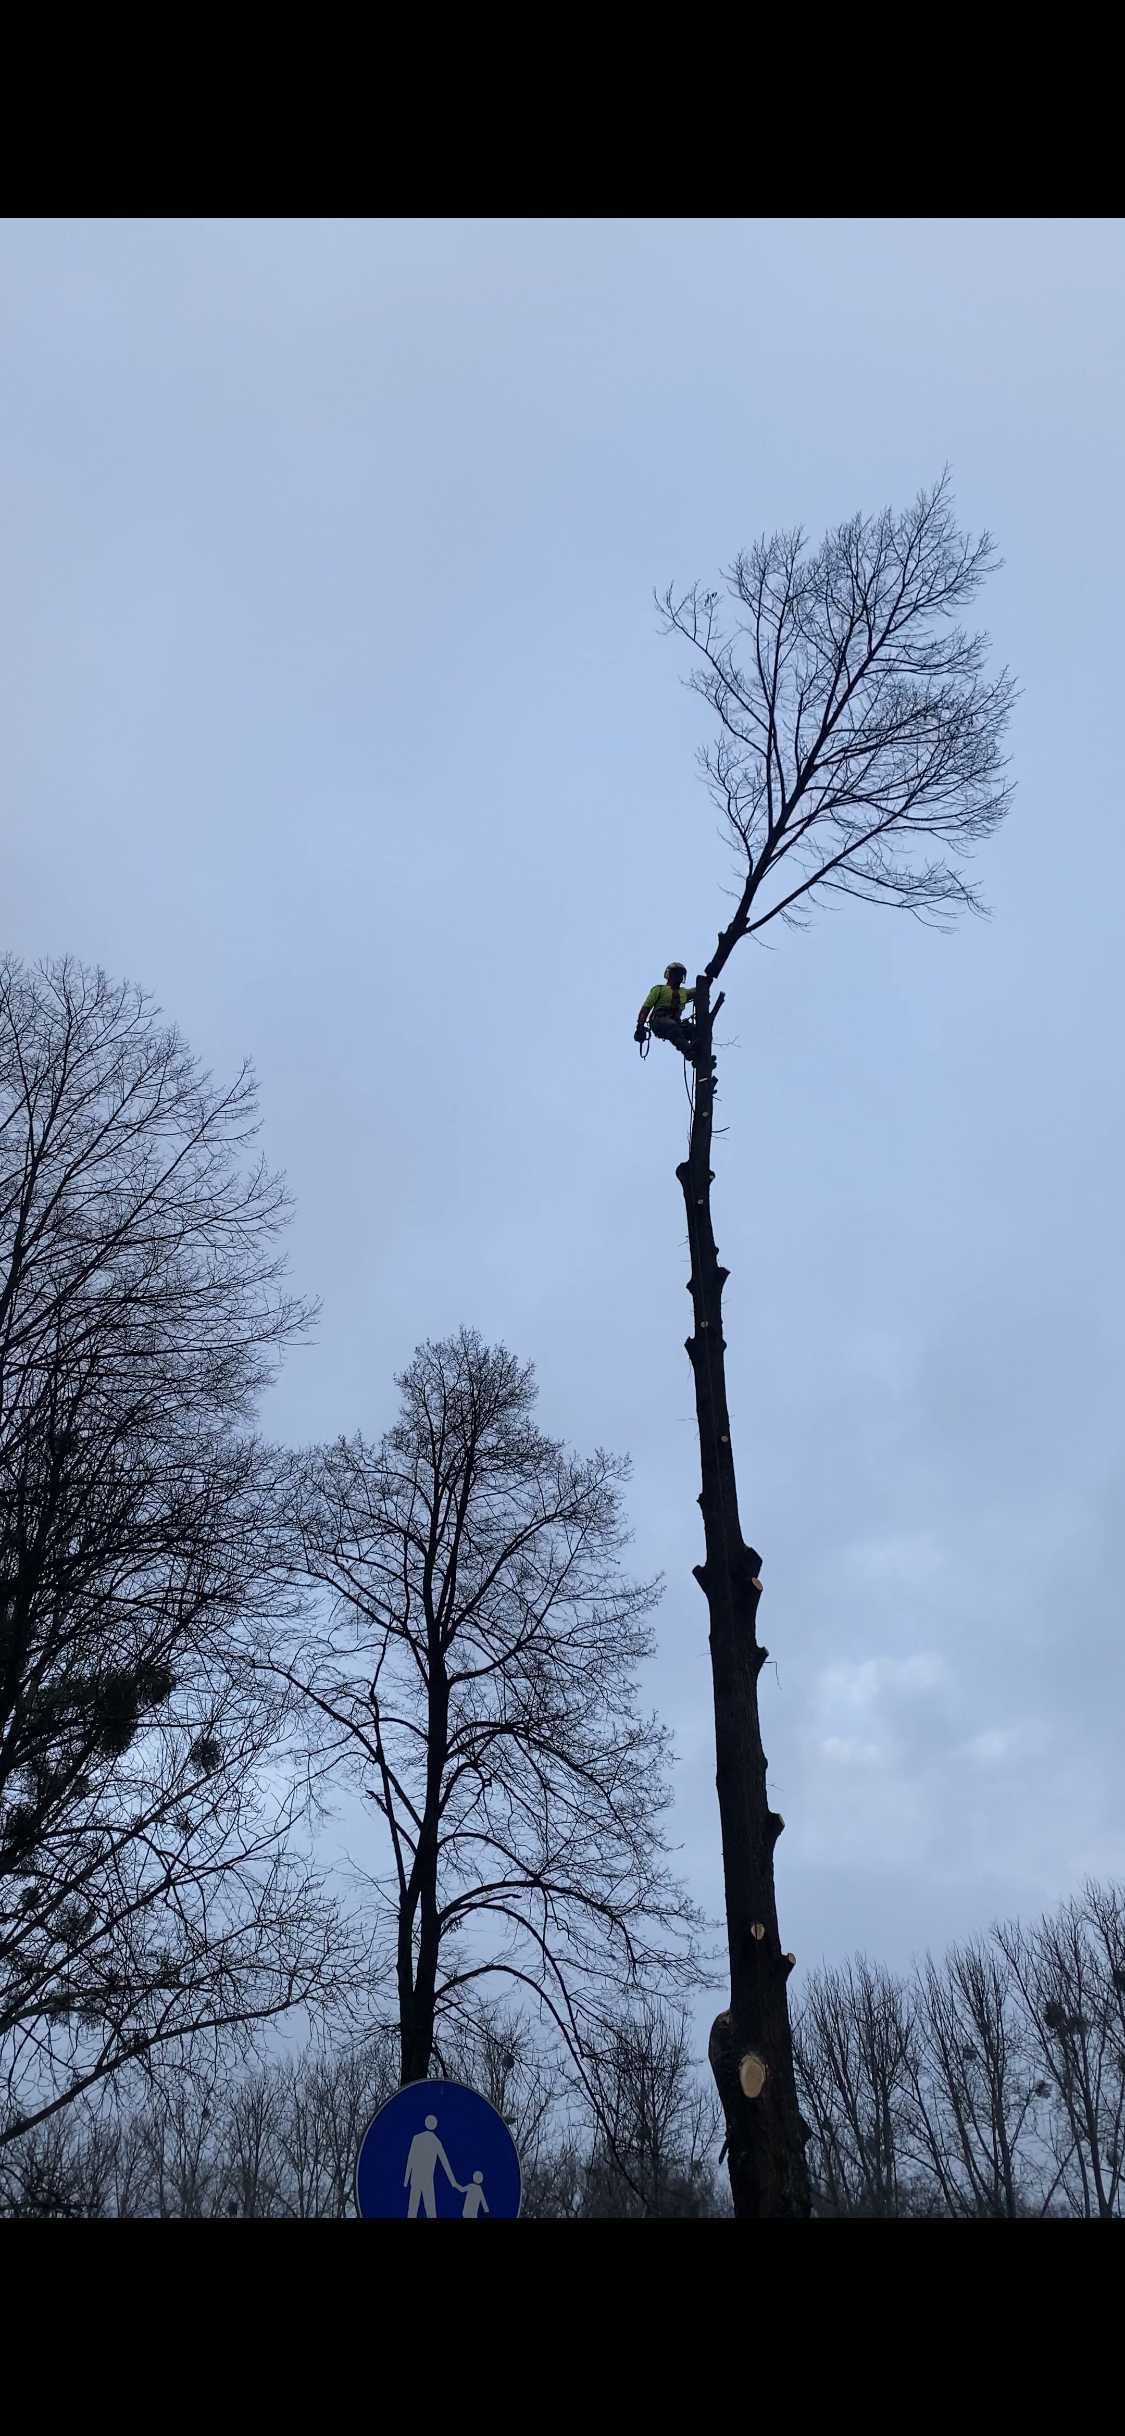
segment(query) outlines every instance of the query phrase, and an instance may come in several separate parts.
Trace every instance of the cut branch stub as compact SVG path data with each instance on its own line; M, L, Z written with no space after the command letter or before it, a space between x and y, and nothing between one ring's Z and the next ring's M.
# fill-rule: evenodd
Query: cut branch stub
M746 2099L755 2099L761 2094L768 2076L768 2068L761 2056L754 2051L747 2051L739 2061L739 2083Z

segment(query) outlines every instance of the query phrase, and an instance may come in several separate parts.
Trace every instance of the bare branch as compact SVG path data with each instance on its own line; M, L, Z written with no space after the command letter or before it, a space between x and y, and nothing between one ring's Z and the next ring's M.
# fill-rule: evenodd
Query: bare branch
M717 592L667 590L660 602L667 628L685 638L699 662L689 681L717 719L719 738L703 755L704 776L736 849L742 892L705 971L714 981L738 941L822 895L851 895L943 924L963 909L984 910L963 866L1004 817L1012 799L1002 744L1017 690L1008 671L984 675L988 636L957 623L999 561L988 533L974 538L957 529L947 474L905 510L849 520L810 553L800 532L763 538L726 570L724 614Z

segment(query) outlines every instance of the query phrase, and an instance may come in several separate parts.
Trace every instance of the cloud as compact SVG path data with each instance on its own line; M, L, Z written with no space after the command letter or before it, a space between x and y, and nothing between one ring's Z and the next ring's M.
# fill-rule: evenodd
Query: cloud
M817 1704L823 1709L869 1714L883 1706L917 1700L944 1689L949 1680L949 1668L938 1652L923 1650L901 1658L883 1656L830 1664L821 1670L816 1687Z
M885 1755L882 1748L878 1742L853 1736L830 1735L821 1739L820 1750L825 1758L840 1765L851 1766L879 1765Z
M857 1539L843 1551L843 1564L862 1581L912 1588L932 1583L942 1571L946 1562L944 1552L932 1530L923 1529L880 1534Z
M1048 1731L1041 1721L1030 1719L985 1729L972 1736L961 1748L961 1755L980 1766L992 1766L1039 1756L1046 1750L1049 1739Z

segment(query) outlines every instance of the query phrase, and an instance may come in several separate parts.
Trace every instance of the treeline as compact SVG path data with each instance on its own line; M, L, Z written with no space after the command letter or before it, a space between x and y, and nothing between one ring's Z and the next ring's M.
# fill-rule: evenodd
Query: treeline
M1125 1888L1089 1884L1083 1893L1029 1928L1008 1923L901 1978L863 1959L813 1972L805 1987L794 2031L801 2102L812 2132L809 2151L819 2214L827 2216L1078 2217L1107 2219L1122 2215L1125 2154Z
M1120 2218L1125 2140L1125 1888L1093 1885L1031 1929L1008 1924L900 1977L862 1958L811 1973L794 2020L798 2075L817 2218ZM74 2108L0 2154L0 2213L11 2216L346 2217L354 2213L354 2160L366 2121L399 2084L396 2036L389 2030L333 2052L310 2052L233 2071L222 2054L199 2058L156 2092L129 2080L99 2109ZM524 2164L524 2216L542 2219L727 2217L731 2211L721 2164L721 2117L709 2079L694 2060L684 2015L652 2003L619 2020L600 2055L587 2055L579 2072L531 2040L525 2019L493 2011L435 2058L435 2068L484 2092L511 2124Z
M118 2083L113 2099L94 2109L74 2108L0 2152L0 2214L12 2217L333 2218L354 2216L355 2165L362 2134L373 2113L400 2086L397 2037L387 2030L334 2052L308 2052L231 2074L221 2053L195 2062L153 2092L139 2082ZM535 2046L521 2017L493 2010L441 2054L441 2072L481 2091L503 2113L520 2151L524 2179L523 2216L530 2218L704 2217L729 2212L719 2164L720 2120L716 2099L693 2065L685 2020L671 2008L648 2005L618 2023L601 2054L576 2072L558 2052Z

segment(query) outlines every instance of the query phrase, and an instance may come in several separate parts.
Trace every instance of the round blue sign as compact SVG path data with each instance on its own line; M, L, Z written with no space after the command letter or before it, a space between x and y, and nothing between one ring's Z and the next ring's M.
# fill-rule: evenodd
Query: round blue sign
M518 2152L500 2113L475 2091L454 2082L441 2080L409 2084L386 2103L369 2123L360 2146L356 2172L356 2204L361 2218L516 2218L521 2207L522 2183Z

